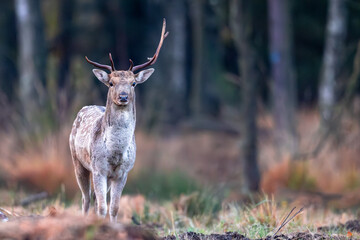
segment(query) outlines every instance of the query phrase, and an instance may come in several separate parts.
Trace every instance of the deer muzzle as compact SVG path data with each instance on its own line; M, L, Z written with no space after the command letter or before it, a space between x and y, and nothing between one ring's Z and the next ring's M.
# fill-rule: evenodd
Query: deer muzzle
M122 92L119 96L119 98L120 102L124 103L128 102L128 94L124 92Z

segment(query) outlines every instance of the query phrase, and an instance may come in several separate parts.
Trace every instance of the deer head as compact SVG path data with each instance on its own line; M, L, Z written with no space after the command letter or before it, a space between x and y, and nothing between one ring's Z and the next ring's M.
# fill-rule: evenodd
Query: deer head
M133 61L129 58L130 64L129 70L115 70L114 63L110 52L109 55L111 65L105 65L94 62L85 57L88 62L93 65L99 68L105 69L110 71L110 74L104 71L99 69L93 69L93 72L97 78L109 88L108 93L108 99L110 97L113 103L119 106L126 106L129 102L133 102L135 96L135 92L134 90L136 85L144 82L151 76L155 69L151 68L135 73L135 72L139 70L147 67L154 64L157 59L164 40L168 35L168 32L165 33L166 25L166 21L167 20L163 19L163 23L161 37L156 51L152 58L148 58L148 61L142 64L134 66Z

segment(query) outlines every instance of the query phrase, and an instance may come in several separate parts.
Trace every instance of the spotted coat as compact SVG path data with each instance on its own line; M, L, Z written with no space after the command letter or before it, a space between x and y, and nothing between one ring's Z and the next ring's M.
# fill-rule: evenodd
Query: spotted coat
M107 213L107 206L106 195L110 187L110 220L116 221L120 196L125 185L128 173L133 167L135 162L136 152L135 135L134 135L136 119L135 94L134 86L145 81L150 77L154 70L148 69L135 74L130 71L118 71L108 74L102 70L94 69L93 72L99 80L109 87L106 106L85 106L78 113L73 125L69 140L71 153L75 170L77 181L82 193L82 207L83 213L87 213L90 205L91 188L90 175L91 172L96 198L96 210L98 215L105 217Z

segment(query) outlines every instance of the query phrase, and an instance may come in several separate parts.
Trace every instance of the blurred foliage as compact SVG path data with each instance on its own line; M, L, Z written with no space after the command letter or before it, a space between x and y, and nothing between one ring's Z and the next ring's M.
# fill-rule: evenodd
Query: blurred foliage
M154 53L158 41L163 16L167 19L167 29L170 33L155 66L156 70L151 80L137 88L138 114L138 126L156 129L163 128L167 134L177 133L183 123L191 122L190 106L192 74L195 70L193 55L195 48L192 29L195 21L190 15L191 1L180 1L184 6L178 9L172 4L176 1L154 0L107 0L49 0L40 2L45 38L43 47L46 52L46 65L43 69L46 80L41 83L46 95L35 117L41 131L26 137L26 131L31 132L32 128L23 123L22 104L19 98L19 74L24 67L19 65L19 28L16 21L15 1L0 1L0 57L0 130L14 130L22 140L42 142L49 134L70 126L77 112L82 106L92 104L104 105L108 89L92 75L91 67L84 59L85 55L97 62L109 65L108 52L113 53L116 69L128 69L130 57L137 65ZM242 122L239 117L242 85L241 73L238 67L238 56L229 26L229 0L203 0L202 44L201 87L199 92L202 104L202 115L208 118L238 123L237 128ZM317 99L320 67L323 57L328 0L291 0L292 35L299 106L315 106ZM220 210L221 197L213 194L193 179L181 172L164 170L154 171L146 169L129 178L124 193L142 193L149 199L168 200L191 195L185 209L187 214L191 216L216 214ZM61 164L65 165L63 159L69 159L67 133L52 145L46 145L30 154L26 151L15 159L19 163L18 174L14 174L14 181L26 176L23 181L35 185L31 179L43 188L53 182L56 186L69 176L68 166L60 168ZM261 77L256 90L262 105L267 108L272 104L269 95L272 84L268 57L268 9L266 0L254 0L249 3L251 26L243 26L252 29L251 41L256 51L256 70ZM356 46L360 38L360 2L353 0L346 0L348 23L344 60L339 78L339 92L344 91L348 77L351 73ZM289 167L285 185L296 190L318 190L317 179L310 175L308 163L295 163ZM357 167L344 178L346 188L351 190L360 186ZM269 140L271 129L260 125L259 141ZM20 152L25 144L14 141L7 153ZM175 76L180 73L171 70L178 65L183 65L181 83L174 83ZM259 231L266 226L256 220L253 227ZM259 149L259 157L265 155L271 166L271 157ZM198 159L206 162L205 173L212 166L207 159ZM178 86L185 88L185 94L175 97L180 91ZM234 85L229 80L229 75L235 77L238 83ZM184 60L175 56L178 51L184 53ZM46 155L46 149L62 149ZM184 45L177 44L179 36L183 37ZM183 109L180 115L173 116L176 109ZM309 143L314 132L306 132L310 137L305 140ZM151 214L144 212L145 218L150 218ZM73 192L79 191L75 184ZM72 179L66 186L74 184ZM270 119L266 125L272 125ZM60 148L60 144L67 145Z
M355 190L359 188L360 186L360 177L357 171L356 172L356 168L351 168L347 173L345 177L345 189L348 190Z
M177 50L185 52L184 66L183 83L187 92L182 96L184 111L175 121L189 117L189 98L193 68L192 52L194 51L191 29L194 23L190 15L188 1L180 2L186 6L179 10L182 15L173 14L173 1L143 0L126 1L112 0L106 1L94 0L86 1L82 0L70 1L49 0L41 2L42 18L44 23L46 58L47 63L45 88L47 92L47 96L44 113L37 117L45 132L56 129L65 122L70 122L80 106L91 103L104 104L106 89L91 76L91 67L82 59L86 55L100 63L108 63L107 53L112 51L117 69L128 69L128 58L139 64L152 54L157 43L162 18L166 16L170 33L161 53L152 82L139 88L140 95L139 102L148 110L145 122L140 120L146 126L156 127L159 121L167 121L165 116L173 112L178 100L173 103L166 103L162 100L154 99L163 91L170 92L170 97L177 93L170 82L174 74L171 70L173 64L183 64L173 57L172 47L177 45L177 35L184 35L185 45ZM237 56L229 27L229 1L205 0L203 6L203 42L202 89L201 98L205 115L218 116L222 113L222 109L227 106L237 106L240 100L238 89L226 80L228 73L239 74L237 67ZM324 38L328 1L324 0L315 1L309 0L299 1L291 0L292 33L296 70L297 94L301 106L315 103L317 99L319 73L324 49ZM8 111L3 111L0 121L1 126L5 126L10 115L21 110L18 98L18 77L21 66L17 66L18 52L17 40L18 36L14 5L14 1L1 1L0 6L3 10L0 15L0 73L2 77L0 81L1 90L0 95L1 105L9 104L13 107ZM257 54L257 70L261 76L258 88L259 93L265 104L271 103L268 95L271 83L269 78L267 1L263 0L251 1L251 14L252 26L256 29L251 37ZM348 33L344 55L344 63L341 69L340 82L345 81L352 70L352 60L360 33L360 5L358 1L349 0L345 2L348 10ZM177 28L178 16L184 16L185 20L184 32L178 32L183 28ZM156 118L148 112L156 109ZM84 89L84 84L91 86ZM61 98L67 98L64 103Z
M193 179L192 179L183 172L176 171L166 172L148 171L144 169L138 173L134 176L130 176L128 181L124 189L124 194L136 194L140 193L150 199L164 200L168 200L180 196L180 194L189 194L193 192L201 189L200 185Z
M178 203L178 207L182 209L188 215L192 217L197 216L210 216L213 218L221 208L221 203L223 198L222 194L217 194L206 187L200 184L183 173L178 171L174 171L166 173L160 172L154 172L143 170L141 173L137 173L135 177L131 177L124 189L124 194L136 194L140 193L148 199L159 201L174 200ZM146 221L149 217L148 209L145 206L143 220Z
M204 189L205 190L195 192L191 194L189 198L185 207L185 212L188 216L192 217L197 216L210 216L212 220L212 218L221 210L221 204L222 200L220 196L214 194L214 191L212 191Z
M313 191L317 190L316 181L314 177L309 174L309 169L310 165L308 161L304 161L302 162L291 162L289 165L289 177L288 182L287 184L290 189L295 190L300 190Z

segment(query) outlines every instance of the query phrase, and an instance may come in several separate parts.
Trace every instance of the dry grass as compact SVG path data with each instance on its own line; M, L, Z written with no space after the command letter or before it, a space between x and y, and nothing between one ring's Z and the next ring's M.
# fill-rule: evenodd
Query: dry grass
M220 211L215 214L208 212L203 212L196 215L188 215L183 209L189 208L189 201L169 201L160 205L154 202L146 201L143 196L124 196L120 204L120 222L124 224L131 224L135 221L140 226L153 229L160 236L173 235L177 236L188 231L193 231L206 234L215 233L224 233L230 231L238 232L250 238L261 238L273 234L294 205L292 203L284 202L277 202L274 198L263 195L258 202L250 204L228 203L223 203ZM22 236L26 233L31 234L46 234L47 238L56 237L63 231L71 239L85 235L89 227L96 231L87 234L97 235L101 226L107 225L108 231L115 235L124 233L121 228L108 225L107 221L100 220L92 213L87 217L81 216L80 205L73 205L65 208L63 203L58 199L32 204L29 208L13 207L4 207L0 209L10 217L9 225L2 224L0 228L0 236L11 235ZM306 232L317 233L317 228L324 226L338 226L356 218L356 214L350 211L345 211L337 213L325 208L309 206L282 229L280 233ZM347 236L347 230L343 228L328 230L325 234L339 234L343 236ZM360 238L359 233L352 232L353 239ZM13 234L10 230L14 231L14 226L19 226ZM179 208L179 202L183 205Z
M271 137L261 139L260 144L260 162L262 165L263 173L262 186L264 191L268 193L273 193L284 187L288 187L296 189L305 190L320 191L326 193L343 193L350 192L360 187L360 163L357 158L360 154L360 125L355 119L349 116L344 116L340 124L341 127L328 138L326 140L324 146L321 151L317 156L309 156L304 159L297 162L290 161L290 158L278 159L271 143ZM312 152L320 140L319 125L320 120L318 114L312 110L301 110L298 115L299 149L300 153L307 153ZM260 125L267 131L271 131L271 118L265 118Z
M273 234L283 221L285 217L290 211L294 205L287 202L278 203L275 199L265 195L259 203L251 204L225 203L217 216L209 223L207 220L208 216L206 215L190 218L177 212L172 214L175 218L174 224L169 226L164 231L165 234L179 234L185 231L194 231L208 234L213 233L224 233L230 231L239 232L251 238L261 238ZM348 220L356 219L356 215L350 211L344 211L340 213L336 213L328 209L320 207L308 206L301 214L297 216L288 224L282 229L280 233L302 232L307 232L316 233L318 227L325 226L337 226L340 224L345 224ZM331 234L339 234L346 235L348 230L342 229L338 229L326 233ZM360 237L358 233L353 232L353 237L356 238Z
M69 129L64 129L55 135L47 137L39 144L33 144L27 143L20 151L11 142L6 150L2 150L1 155L0 163L4 180L11 186L19 184L22 186L35 191L46 191L52 194L56 192L60 189L61 185L65 186L68 195L73 197L77 190L75 183L75 177L73 173L68 144L67 140ZM12 154L8 153L13 150Z
M271 118L268 114L263 114L258 118L259 128L259 163L262 174L262 189L268 193L274 193L286 188L297 190L308 190L329 193L347 193L350 204L346 206L350 206L357 203L360 196L357 191L360 185L360 163L357 158L360 154L360 128L358 123L350 118L344 118L338 134L340 142L332 137L325 145L319 156L300 162L293 162L288 159L279 159L275 152L271 133L273 125ZM148 135L142 132L136 132L138 149L137 158L134 169L130 174L128 179L129 183L140 177L144 169L151 171L170 173L174 170L182 171L200 183L230 186L232 189L237 189L241 183L238 169L240 168L239 153L240 139L236 136L215 132L191 132L187 131L174 135L164 136ZM33 144L29 142L20 148L16 139L16 134L1 134L2 143L0 147L0 168L1 180L16 190L16 186L26 186L27 189L52 193L58 192L60 186L64 186L67 196L72 197L79 192L75 179L68 144L69 127L65 127L57 133L44 138L40 143ZM316 111L310 110L303 110L298 113L300 143L299 147L302 152L310 152L318 138L317 132L319 121ZM233 200L239 199L234 196Z

